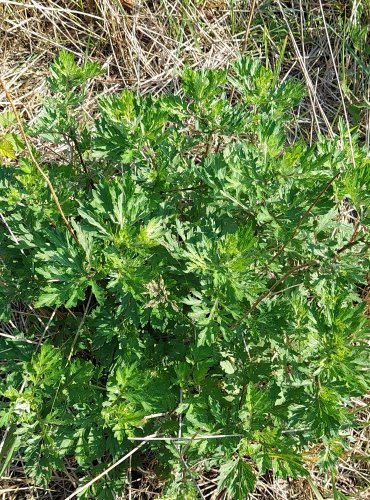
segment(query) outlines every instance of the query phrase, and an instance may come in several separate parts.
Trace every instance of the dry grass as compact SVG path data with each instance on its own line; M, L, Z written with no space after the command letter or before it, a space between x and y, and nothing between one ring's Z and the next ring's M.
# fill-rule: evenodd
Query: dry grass
M346 46L354 41L359 47L366 44L366 35L361 35L361 28L369 22L370 5L361 7L359 0L355 0L352 7L348 2L330 1L322 5L335 60L330 52L319 0L295 0L288 3L281 0L250 1L244 0L64 0L58 3L52 0L21 2L0 0L0 71L17 102L29 118L33 117L45 92L45 77L49 63L61 47L66 47L81 59L86 56L99 61L107 71L103 83L103 92L113 92L124 87L136 88L141 92L159 93L168 89L176 92L178 75L186 64L196 67L223 67L241 51L248 52L275 68L287 37L280 77L295 76L306 82L310 97L300 108L299 123L326 131L331 128L338 114L344 112L336 72L338 67L346 105L361 104L369 91L370 72L362 67ZM369 137L369 114L362 110L360 120L360 130ZM2 96L0 105L6 102Z
M125 87L134 88L144 93L178 92L178 76L186 64L195 67L225 67L238 53L246 52L276 69L281 59L280 78L297 77L306 83L308 94L295 117L294 134L304 133L310 141L319 131L330 134L335 129L339 115L347 117L348 126L357 125L366 146L370 146L370 106L365 107L370 98L370 56L363 50L369 42L366 32L370 19L370 0L337 1L305 0L127 0L22 0L16 1L0 0L0 72L19 109L28 121L34 118L46 93L45 78L51 61L61 47L69 49L81 60L86 56L101 63L106 73L98 82L100 94L114 93ZM357 401L358 428L352 431L352 446L339 462L336 480L338 489L353 499L370 499L369 440L369 397ZM78 482L73 463L67 463L65 473L55 475L48 492L40 491L30 484L24 474L22 463L18 461L12 464L0 484L0 499L64 499L77 488ZM259 481L257 489L250 499L303 500L332 497L331 478L324 477L312 463L311 476L317 489L316 494L307 480L277 481L268 475ZM154 472L155 464L147 460L145 469L133 472L129 486L121 498L150 499L159 497L162 484ZM217 471L211 471L198 479L203 498L215 499ZM26 329L29 315L34 313L16 306L12 324L5 325L9 335L15 327ZM39 311L36 318L42 332L51 313L45 310L45 319ZM5 96L0 93L0 108L7 105Z

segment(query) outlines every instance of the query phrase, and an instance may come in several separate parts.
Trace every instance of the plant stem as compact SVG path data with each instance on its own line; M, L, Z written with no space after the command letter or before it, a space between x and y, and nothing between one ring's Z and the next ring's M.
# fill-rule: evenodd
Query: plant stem
M78 240L71 225L66 217L62 208L55 190L49 178L40 165L34 155L29 141L26 134L19 115L13 100L3 81L0 78L0 86L3 90L7 99L9 102L13 111L22 137L31 159L42 177L45 181L49 189L56 206L61 216L63 221L74 240L79 244Z
M280 278L268 289L260 295L244 314L236 321L230 326L231 330L237 327L250 313L254 311L259 304L261 302L270 295L273 290L280 284L285 281L285 279L291 275L296 273L300 271L314 266L319 266L320 262L316 260L300 265L296 266L288 271Z

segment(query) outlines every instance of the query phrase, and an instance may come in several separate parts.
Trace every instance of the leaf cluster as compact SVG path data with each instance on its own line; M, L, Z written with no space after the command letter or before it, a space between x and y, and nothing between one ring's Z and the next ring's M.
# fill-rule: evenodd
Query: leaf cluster
M1 426L9 428L2 455L6 466L17 452L35 484L46 487L54 471L63 469L73 457L83 484L132 448L130 437L159 436L182 436L227 435L218 439L196 439L174 445L162 440L149 443L158 461L158 473L168 479L167 498L197 498L196 473L201 468L220 466L219 487L231 498L243 498L254 486L257 476L268 470L283 478L307 474L305 459L314 444L323 468L332 468L343 450L345 433L354 423L351 398L364 394L369 389L368 354L368 329L361 292L369 265L369 160L354 133L351 152L344 126L332 140L321 136L313 146L291 133L292 111L305 92L294 79L279 83L276 73L245 57L232 64L229 71L185 70L181 77L182 92L178 95L142 96L127 90L116 96L98 97L96 109L86 110L86 85L101 71L93 62L78 66L69 52L62 52L51 67L50 94L37 121L27 127L27 134L43 142L52 155L34 152L58 195L63 212L73 228L73 236L64 223L47 186L13 128L14 116L2 113L0 153L5 159L0 171L0 312L2 322L10 321L12 306L19 300L30 307L30 329L0 338ZM123 488L126 471L119 468L81 494L87 498L110 498ZM356 216L356 221L339 216L343 200ZM38 315L46 317L40 331Z

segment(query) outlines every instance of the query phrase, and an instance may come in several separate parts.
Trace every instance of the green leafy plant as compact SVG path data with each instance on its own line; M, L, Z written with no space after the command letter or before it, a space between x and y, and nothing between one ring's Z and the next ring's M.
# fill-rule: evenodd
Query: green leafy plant
M62 52L51 67L50 94L37 121L18 137L14 127L16 115L2 113L0 152L6 158L0 171L0 212L1 320L9 321L13 304L20 301L30 307L28 330L1 338L1 425L7 430L2 453L5 468L18 453L34 483L46 488L54 471L64 469L67 458L76 461L82 486L132 449L133 440L155 435L133 458L133 466L150 450L158 460L158 474L168 480L164 498L197 498L197 471L219 466L219 489L235 500L253 490L258 475L268 470L283 478L307 475L306 460L312 458L331 471L345 448L346 433L355 423L352 398L368 391L368 328L361 291L369 264L369 159L354 133L350 143L343 125L334 139L319 137L312 147L290 133L291 111L305 93L300 84L292 80L277 84L277 75L246 57L235 62L228 71L184 71L181 95L142 96L127 90L116 96L98 97L96 106L86 111L86 84L101 71L94 63L76 64L71 53ZM127 462L79 493L86 498L108 498L125 487ZM38 152L30 143L34 136L41 146ZM345 204L354 217L341 216Z

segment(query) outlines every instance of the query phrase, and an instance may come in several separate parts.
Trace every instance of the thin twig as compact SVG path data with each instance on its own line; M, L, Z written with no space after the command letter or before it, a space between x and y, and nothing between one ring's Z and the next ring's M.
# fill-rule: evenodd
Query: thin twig
M71 138L72 141L77 152L80 162L81 165L87 177L89 175L89 171L87 167L81 151L80 148L80 146L78 142L75 138Z
M317 260L315 260L295 267L286 272L282 277L275 281L275 282L271 287L261 294L242 316L230 326L231 330L237 327L250 313L254 311L259 304L261 302L270 295L273 290L280 284L286 280L289 276L310 267L317 266L321 263Z
M341 172L337 172L327 183L317 196L304 213L301 217L294 231L290 237L281 247L275 254L269 262L268 265L275 261L283 252L289 243L295 238L298 233L300 228L305 220L312 210L316 205L321 198L333 183L339 176Z
M181 452L180 446L176 446L175 442L173 445L176 450L179 454L180 459L183 465L187 471L189 476L196 488L202 500L206 500L206 499L203 494L198 483L193 476L192 473Z
M36 167L38 171L45 181L49 189L56 206L61 216L63 221L76 243L79 243L77 238L71 225L67 219L64 213L55 190L49 178L40 165L34 155L30 144L26 134L19 115L13 100L3 81L0 78L0 86L3 90L7 99L9 102L14 113L20 132L22 137L31 159Z
M276 295L271 293L278 285L285 281L286 278L295 273L308 268L311 267L320 265L320 262L316 260L300 265L293 268L286 273L279 279L267 290L260 295L252 305L239 319L232 324L230 328L233 329L237 327L263 300L269 296ZM335 261L338 255L342 253L346 250L351 248L361 242L365 243L365 245L370 246L370 243L364 242L360 239L354 240L353 241L351 237L351 241L344 245L343 247L336 251L332 258ZM275 293L279 293L293 287L289 287L283 290Z
M84 324L87 314L89 311L91 301L92 297L92 293L91 291L84 311L82 319L79 325L74 338L71 346L69 355L66 362L70 362L71 359L74 351L74 349L83 324Z
M246 30L243 42L241 49L241 53L245 53L244 52L246 49L249 37L251 25L255 13L255 9L257 4L257 0L253 0L250 11L250 13Z
M178 442L185 441L206 440L211 439L237 438L243 437L242 434L221 434L217 435L201 435L176 437L174 436L150 437L152 436L138 437L128 437L127 439L131 441L174 441Z
M279 290L270 294L270 297L278 295L283 293L291 289L296 288L302 285L302 283L298 283L293 285L292 285L285 288L281 290Z
M167 190L161 191L161 194L165 194L175 192L179 192L194 191L200 189L204 189L209 187L207 184L203 183L200 184L196 186L192 186L184 188L175 188Z
M370 246L370 244L369 242L365 242L361 239L352 240L351 238L351 241L350 241L334 253L333 260L337 260L336 259L340 254L356 245L360 243L364 243L366 246Z
M81 486L75 490L75 492L68 496L65 500L70 500L75 497L88 488L103 477L107 475L111 471L119 465L121 464L129 458L134 454L143 446L147 443L147 441L143 441L131 451L122 457L114 463L101 473L84 485Z

